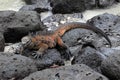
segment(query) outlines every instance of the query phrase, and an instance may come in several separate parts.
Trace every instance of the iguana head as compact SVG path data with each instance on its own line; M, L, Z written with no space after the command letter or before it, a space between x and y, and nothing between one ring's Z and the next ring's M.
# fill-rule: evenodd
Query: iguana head
M30 44L31 40L29 36L26 36L21 39L22 44L26 46Z

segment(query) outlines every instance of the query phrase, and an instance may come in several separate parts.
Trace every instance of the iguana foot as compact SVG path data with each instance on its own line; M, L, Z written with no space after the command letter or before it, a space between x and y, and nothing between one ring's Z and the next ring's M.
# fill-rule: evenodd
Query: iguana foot
M34 51L32 54L32 55L34 59L38 59L42 57L43 55L43 53L38 51Z

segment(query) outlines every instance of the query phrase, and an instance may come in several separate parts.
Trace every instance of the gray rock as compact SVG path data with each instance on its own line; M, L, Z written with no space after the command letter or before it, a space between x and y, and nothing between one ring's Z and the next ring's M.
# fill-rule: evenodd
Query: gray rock
M95 26L100 28L101 29L106 33L107 33L112 43L112 46L119 46L120 42L120 26L119 28L120 24L120 17L118 16L117 16L110 14L106 13L101 15L96 16L89 20L88 19L88 23ZM96 45L101 45L97 43L96 43ZM107 43L102 43L105 44Z
M51 6L53 7L52 11L54 12L52 13L64 13L62 14L66 13L81 12L86 10L87 9L102 8L109 6L111 6L114 2L115 4L115 0L73 0L75 1L71 0L56 0L58 1L54 0L50 0Z
M33 4L35 5L26 5L21 8L20 11L36 11L38 13L44 12L50 10L45 6L44 6Z
M56 0L58 1L54 0L50 0L51 5L53 9L52 10L53 13L62 13L62 14L76 12L81 12L85 10L86 9L85 6L84 0L73 0L75 1L71 0Z
M111 6L115 1L116 0L99 0L98 3L98 7L102 8L103 7Z
M46 5L49 1L50 0L23 0L27 3L25 4L41 4L42 6L42 4Z
M102 72L100 70L101 63L103 59L100 52L99 51L94 49L90 47L87 47L81 50L79 48L79 51L75 57L74 58L72 62L72 64L85 64L91 68L98 72Z
M26 4L32 4L32 1L30 0L24 0Z
M39 13L47 11L52 9L50 6L50 4L48 0L30 0L28 1L32 3L29 3L32 5L27 5L23 6L20 10L24 11L28 10L26 11L35 11Z
M97 2L96 4L97 0L88 0L90 1L86 0L85 1L85 5L87 9L90 9L97 8Z
M15 79L20 80L25 77L29 75L29 74L34 72L37 71L37 68L32 59L30 59L26 57L20 55L16 55L11 53L0 53L0 79L3 80Z
M38 59L34 57L36 56L31 54L33 54L33 51L27 50L24 51L23 55L29 57L34 60L35 64L36 64L38 69L40 70L44 69L49 68L54 65L54 64L59 66L64 65L64 60L63 62L62 56L59 51L58 51L55 49L50 49L46 50L44 54L43 53L42 57L38 58Z
M102 8L106 8L104 7L110 6L116 2L119 2L119 0L73 0L75 1L71 0L26 0L24 1L28 4L34 4L45 5L49 7L51 6L52 8L52 12L55 13L60 13L64 14L68 13L79 12L85 11L87 9ZM50 3L50 5L46 5L49 4Z
M92 31L84 29L80 29L82 28L78 29L74 29L69 31L70 32L65 33L65 34L62 38L65 43L69 46L72 47L72 46L83 45L89 43L94 46L97 47L99 47L95 45L94 42L99 42L98 39L99 41L100 37Z
M112 80L120 80L120 50L116 51L115 51L110 55L103 61L101 66L101 70L104 75L108 77Z
M35 80L108 80L106 77L94 71L90 68L82 64L78 65L66 66L62 67L53 69L49 69L41 71L36 72L23 79L24 80L32 80L30 79Z
M89 24L94 25L97 27L101 28L103 30L110 35L112 36L113 34L120 33L119 30L120 20L119 22L120 18L120 17L112 14L105 13L101 15L99 15L94 17L89 20L88 21ZM110 33L111 33L112 34L110 34Z
M117 47L108 48L104 47L101 47L100 50L102 58L105 59L110 56L110 55L115 53L116 51L120 50L120 47L119 49L120 46Z
M118 2L120 2L120 0L115 0Z
M0 51L4 51L5 43L5 41L2 33L0 33Z
M17 44L13 44L9 46L6 46L4 52L7 53L20 54L27 57L31 58L34 62L38 69L39 70L40 70L44 69L49 68L54 65L59 66L64 65L64 59L66 59L68 55L66 54L62 54L62 50L63 51L61 48L61 53L56 49L50 49L46 50L42 57L36 58L38 57L34 57L37 55L33 54L35 55L32 54L35 53L35 50L33 50L23 49L23 45L20 43L15 43Z
M39 13L38 15L36 12L30 11L21 11L17 12L13 11L1 11L0 14L0 32L3 32L4 33L5 41L8 42L15 42L21 39L21 37L25 36L27 34L32 31L43 30L41 29L45 28L42 23L40 19Z
M105 46L103 47L109 47L109 45L107 41L106 41L104 37L100 36L98 35L100 34L97 34L92 31L85 29L80 29L82 28L78 29L75 29L71 30L64 34L62 38L65 43L69 46L72 47L72 46L81 45L87 44L90 45L88 44L92 45L97 48Z

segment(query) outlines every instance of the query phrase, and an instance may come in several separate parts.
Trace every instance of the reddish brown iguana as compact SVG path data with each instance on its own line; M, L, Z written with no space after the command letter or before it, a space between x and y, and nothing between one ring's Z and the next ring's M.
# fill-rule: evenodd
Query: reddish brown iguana
M52 33L48 34L41 34L33 36L26 36L22 38L22 42L26 48L30 49L34 49L38 50L36 54L38 55L38 56L43 54L45 50L49 48L53 48L57 46L55 45L59 45L60 47L67 48L67 47L64 43L61 38L66 32L72 29L78 28L82 28L94 31L96 33L98 33L104 37L108 42L111 48L111 42L107 35L100 29L94 26L89 25L85 23L73 22L71 23L69 23L61 25L59 28Z

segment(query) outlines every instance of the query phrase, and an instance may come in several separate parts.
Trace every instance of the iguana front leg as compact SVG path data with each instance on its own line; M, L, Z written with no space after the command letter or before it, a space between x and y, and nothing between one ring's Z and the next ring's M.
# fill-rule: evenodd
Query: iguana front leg
M44 55L46 49L48 49L48 45L43 43L40 43L38 47L39 48L38 51L33 51L35 52L31 55L35 56L33 57L38 59Z

